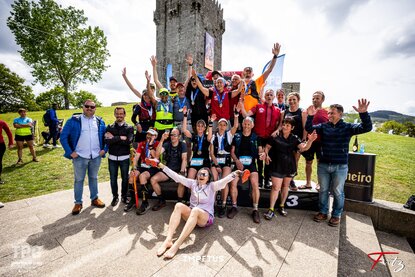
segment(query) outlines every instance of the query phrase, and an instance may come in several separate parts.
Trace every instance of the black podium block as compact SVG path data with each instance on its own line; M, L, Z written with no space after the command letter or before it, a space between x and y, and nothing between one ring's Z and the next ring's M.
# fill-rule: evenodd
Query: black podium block
M318 211L318 192L314 191L290 191L285 205L286 208L291 208ZM238 206L245 207L252 207L251 188L249 181L244 184L238 185ZM163 197L167 200L177 200L177 183L173 182L164 182L160 184L163 193ZM259 208L269 208L270 189L260 189L260 193ZM220 205L222 203L220 190L216 196L216 203ZM233 205L229 196L228 195L227 204L229 206ZM279 202L277 200L276 206L279 206ZM150 188L150 195L152 194L152 190Z
M368 153L357 153L349 152L348 169L348 173L344 189L346 199L365 202L373 202L373 193L375 173L375 163L376 155Z

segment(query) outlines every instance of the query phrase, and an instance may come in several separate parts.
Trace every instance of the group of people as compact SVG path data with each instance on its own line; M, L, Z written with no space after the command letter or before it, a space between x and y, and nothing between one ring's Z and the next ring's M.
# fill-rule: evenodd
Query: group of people
M178 201L170 218L168 234L157 254L169 258L173 257L184 240L196 226L205 227L213 224L216 192L220 191L222 202L216 209L218 216L232 218L238 213L237 201L238 195L237 185L242 176L249 179L252 192L252 218L255 223L260 223L258 204L260 197L259 186L271 183L270 207L263 217L270 221L275 215L274 206L281 192L280 204L277 210L283 216L287 215L284 205L290 186L297 188L293 182L301 153L306 159L307 183L302 188L310 188L312 162L316 154L318 159L319 213L314 216L316 222L327 220L329 211L328 202L329 191L333 192L334 202L329 225L338 227L344 204L344 183L347 175L348 147L351 136L371 131L372 125L368 110L369 102L365 99L359 100L356 109L362 121L358 124L347 123L342 120L343 106L336 104L325 110L322 106L325 96L321 90L313 94L312 105L305 110L299 108L300 94L295 92L287 94L288 106L284 100L284 90L262 89L269 74L275 65L280 48L277 42L272 49L273 56L268 68L254 81L252 67L244 68L242 75L233 75L229 85L219 71L213 71L213 88L206 88L193 67L193 60L190 55L185 58L188 65L187 78L183 84L174 77L170 77L170 89L164 88L157 77L157 57L150 58L153 71L154 85L149 73L145 72L147 83L146 89L140 92L131 83L124 68L122 75L127 85L141 100L133 109L132 119L134 127L125 122L126 111L122 106L114 109L115 122L106 126L102 119L95 115L96 105L90 99L84 103L83 114L72 116L64 126L61 136L61 143L65 151L65 156L73 161L75 180L74 184L75 202L72 214L79 214L82 209L82 198L83 182L87 171L92 205L101 208L106 206L98 197L97 174L102 158L107 152L113 197L111 205L116 206L121 199L127 212L135 208L139 216L149 211L149 183L156 195L157 201L151 210L156 211L166 206L161 183L171 179L178 183L177 192ZM178 239L173 243L172 237L182 218L187 221ZM131 170L129 171L132 143L136 144ZM121 169L121 198L118 191L117 176ZM228 194L233 204L226 209ZM190 190L189 204L186 197L186 190ZM138 196L143 200L138 208Z
M327 221L329 210L329 191L335 197L329 225L338 227L344 204L344 184L347 175L348 149L351 136L372 130L372 123L367 110L370 102L365 99L359 100L357 107L353 107L359 114L362 122L357 124L346 123L342 120L343 106L335 104L326 109L322 105L326 97L322 91L316 91L312 97L312 105L305 110L299 108L300 94L294 91L286 96L283 90L263 89L265 83L276 62L281 46L276 42L272 48L272 59L264 73L254 80L252 67L245 67L241 75L233 75L229 84L218 70L212 71L213 87L207 89L195 71L191 54L186 57L188 67L186 80L182 84L175 77L170 77L170 89L163 87L157 76L157 59L153 55L150 60L155 84L151 84L151 75L145 71L147 83L146 89L140 92L130 83L125 67L121 73L127 85L142 100L134 106L131 120L135 126L126 123L127 112L124 107L116 107L114 111L115 121L107 126L101 117L95 115L97 105L91 100L84 101L82 114L75 114L65 123L60 138L65 157L72 160L74 171L74 204L72 215L78 215L83 207L83 183L87 173L91 204L102 209L106 205L98 196L98 171L103 157L108 153L108 159L112 196L111 206L116 206L121 199L126 212L136 209L138 215L146 214L150 207L149 200L150 184L157 199L151 210L157 211L166 206L161 183L173 179L177 184L177 203L170 218L168 235L156 255L172 258L184 240L196 226L205 227L213 224L215 212L220 217L234 218L238 212L238 183L249 179L252 192L252 218L255 223L261 223L258 208L260 196L260 186L271 188L269 210L262 216L270 221L277 212L283 216L288 216L284 205L290 190L311 188L311 170L315 154L318 160L319 212L313 217L316 222ZM34 161L38 160L29 140L31 121L20 119L15 121L17 143L28 142ZM292 179L297 175L298 160L302 154L306 160L306 182L304 186L297 187ZM178 239L173 244L173 236L182 218L187 221ZM216 194L220 191L222 202L214 209ZM118 171L121 171L121 194L118 187ZM0 153L3 157L4 140L1 135ZM24 119L26 110L22 109L18 111ZM6 128L10 146L13 140ZM279 196L281 204L273 210ZM232 204L227 208L228 195Z

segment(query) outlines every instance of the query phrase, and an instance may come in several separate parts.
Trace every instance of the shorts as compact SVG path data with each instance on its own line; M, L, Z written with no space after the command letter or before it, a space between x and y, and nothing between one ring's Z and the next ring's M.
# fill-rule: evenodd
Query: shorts
M243 170L248 169L251 173L256 172L258 172L256 164L256 160L252 160L252 162L249 166L245 166L244 164Z
M210 213L209 216L205 226L200 226L198 227L204 228L208 227L212 225L213 225L214 221L214 215L213 217Z
M33 135L24 135L26 136L15 135L15 141L19 141L21 142L28 141L26 142L31 141L33 140Z
M211 167L219 168L223 169L221 168L227 167L231 167L231 165L232 165L230 156L226 156L228 157L225 157L225 163L223 164L221 164L215 165L212 160L212 164Z
M309 150L302 152L301 155L307 160L305 161L310 161L314 160L314 154L316 154L317 159L319 159L321 155L321 142L319 141L314 141L309 149Z
M147 168L139 166L138 171L141 173L139 174L146 172L146 171L149 172L149 173L151 177L158 173L159 171L160 173L160 169L158 168L153 167Z
M271 177L280 178L280 179L287 178L285 177L293 178L295 174L283 174L276 172L271 172Z

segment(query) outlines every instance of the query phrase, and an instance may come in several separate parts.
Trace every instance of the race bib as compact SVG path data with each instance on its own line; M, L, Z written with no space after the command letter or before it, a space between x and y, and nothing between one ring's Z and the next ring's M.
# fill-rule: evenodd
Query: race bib
M152 166L145 164L147 163L141 163L140 167L141 166L143 168L149 168Z
M225 163L226 158L217 158L217 161L219 165L224 165Z
M251 165L252 161L252 157L250 156L241 156L240 158L239 156L239 160L244 166L248 166Z
M202 166L203 164L204 159L202 158L192 158L190 164L192 166Z

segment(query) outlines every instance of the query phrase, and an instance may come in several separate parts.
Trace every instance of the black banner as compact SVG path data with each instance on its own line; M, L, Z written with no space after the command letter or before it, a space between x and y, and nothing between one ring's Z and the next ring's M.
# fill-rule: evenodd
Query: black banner
M349 152L348 169L348 173L344 188L345 198L352 200L367 202L373 202L373 190L375 174L375 161L376 155L369 153L364 153L362 154Z

